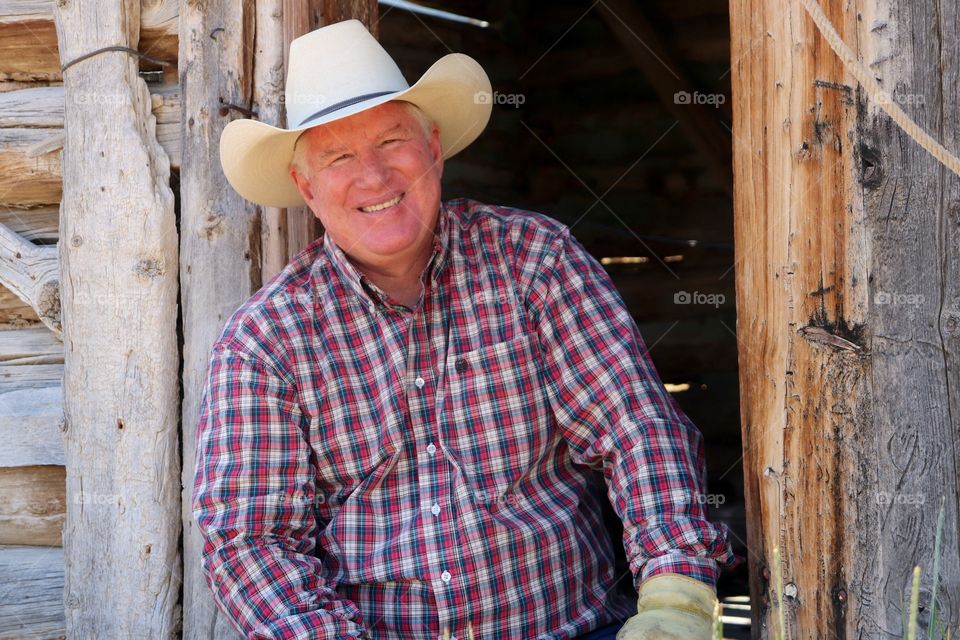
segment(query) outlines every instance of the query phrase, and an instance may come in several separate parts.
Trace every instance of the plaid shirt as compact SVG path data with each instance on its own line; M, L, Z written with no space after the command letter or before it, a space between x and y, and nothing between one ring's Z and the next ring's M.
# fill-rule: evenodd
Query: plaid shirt
M283 271L234 313L214 347L199 421L194 513L204 540L202 566L220 607L250 638L418 638L569 639L635 612L635 603L616 589L612 547L601 517L601 500L608 499L625 526L623 542L636 585L653 574L676 571L713 584L720 568L735 564L725 526L705 520L702 436L662 387L636 326L604 270L559 222L539 214L462 199L442 204L433 255L421 278L425 292L415 310L402 306L370 282L325 235L309 245ZM601 469L607 484L592 481Z

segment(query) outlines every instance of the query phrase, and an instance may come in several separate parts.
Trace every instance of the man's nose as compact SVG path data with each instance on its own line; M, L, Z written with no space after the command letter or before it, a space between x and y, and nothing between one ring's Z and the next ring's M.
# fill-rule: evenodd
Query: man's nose
M390 169L386 160L377 149L368 149L360 153L360 179L364 186L368 186L374 188L381 187L386 181L390 173Z

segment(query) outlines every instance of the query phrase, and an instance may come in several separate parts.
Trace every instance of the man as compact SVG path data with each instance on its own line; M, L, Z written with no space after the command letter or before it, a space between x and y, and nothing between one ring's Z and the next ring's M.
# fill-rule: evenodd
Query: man
M202 566L221 609L250 638L618 638L624 640L709 638L717 573L735 561L723 526L709 523L703 513L704 473L700 434L664 391L633 321L602 268L559 222L538 214L464 200L440 201L442 162L477 138L490 116L490 82L476 61L456 53L443 57L410 88L389 56L356 20L314 31L291 44L287 92L289 131L248 120L233 121L224 131L220 153L226 176L240 195L269 206L309 205L326 231L231 317L214 347L199 427L194 512L205 541ZM601 501L608 499L624 524L624 547L640 594L639 611L616 590L612 548L601 519ZM602 469L607 491L590 480Z

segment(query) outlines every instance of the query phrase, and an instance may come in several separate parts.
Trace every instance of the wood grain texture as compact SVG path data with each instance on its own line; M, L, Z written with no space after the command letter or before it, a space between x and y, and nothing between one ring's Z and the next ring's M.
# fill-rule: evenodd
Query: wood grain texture
M285 87L284 58L284 26L283 0L257 0L256 5L256 47L255 51L253 97L258 120L279 127L285 127L284 92ZM287 248L287 209L272 207L262 207L261 242L262 251L261 280L265 283L281 271L288 261Z
M63 430L64 420L63 416L62 387L58 384L33 388L29 387L19 388L6 385L0 386L0 441L4 444L0 450L0 468L45 465L64 465Z
M219 162L219 134L231 119L244 116L235 110L221 111L221 101L250 109L252 101L255 5L252 1L215 0L203 3L184 3L180 13L180 77L183 111L183 139L181 181L181 296L183 327L182 475L183 575L183 638L224 639L237 637L237 632L216 606L200 565L202 543L191 511L195 471L195 441L201 396L206 377L211 347L231 313L260 286L260 219L257 207L241 198L227 183Z
M168 157L157 141L150 93L139 75L137 61L127 54L110 52L87 59L65 71L64 169L60 251L65 357L64 372L65 454L67 473L67 521L64 529L66 620L68 635L75 638L172 637L179 627L180 556L179 411L177 316L178 240ZM140 0L115 0L93 3L77 0L60 0L54 5L60 53L63 62L109 43L136 47L140 23ZM94 93L111 98L101 100L73 99Z
M0 285L0 330L20 328L35 326L42 324L35 311L15 294L8 289Z
M28 546L0 546L0 640L61 640L66 638L63 591L64 579L64 563L63 550L58 547Z
M14 544L19 545L62 546L62 533L66 512L65 468L61 466L25 466L13 468L0 468L0 545ZM76 498L82 501L83 495Z
M59 236L59 205L46 205L28 209L18 209L14 208L0 209L0 224L4 225L23 239L38 244L55 244Z
M38 246L22 238L4 225L0 224L0 284L31 306L44 324L59 337L61 330L61 310L59 286L60 277L57 260L57 248L48 246Z
M947 502L941 590L943 614L956 625L959 569L957 555L957 374L957 267L957 211L956 176L946 180L943 170L866 99L798 4L735 0L730 4L733 68L736 270L744 463L751 569L755 638L773 624L768 593L773 547L782 549L785 594L772 594L785 607L789 638L899 638L901 602L914 563L930 572L936 516L941 495ZM834 25L889 90L922 96L928 107L911 110L923 125L956 148L958 121L939 121L937 114L956 113L956 92L943 90L957 78L957 56L937 55L956 45L956 6L939 15L932 7L884 0L877 2L821 3Z
M62 134L62 128L18 128L0 128L0 205L25 208L59 203L62 195L62 170L59 150L36 156L32 149Z
M0 80L23 81L58 81L62 79L60 69L62 62L59 55L57 35L54 22L54 0L0 0ZM178 51L177 32L177 17L180 0L143 0L139 33L140 51L155 58L176 64ZM149 63L144 63L144 68L159 68Z

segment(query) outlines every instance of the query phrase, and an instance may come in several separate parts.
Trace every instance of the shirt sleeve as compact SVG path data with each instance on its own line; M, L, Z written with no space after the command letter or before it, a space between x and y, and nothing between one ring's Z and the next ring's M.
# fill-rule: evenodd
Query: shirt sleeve
M319 639L366 638L358 608L351 601L339 598L333 582L324 578L320 559L313 554L318 527L314 510L315 478L309 456L310 446L305 440L306 422L297 402L295 389L273 370L250 356L218 346L213 353L197 431L197 463L192 510L204 542L202 552L202 568L218 605L248 639Z
M638 329L605 270L565 228L555 239L531 287L532 317L538 333L544 357L544 370L552 409L575 462L603 468L611 504L624 525L624 548L637 588L644 579L660 573L680 573L714 585L721 568L736 566L742 559L733 554L725 524L708 522L705 511L706 477L702 435L662 386Z

